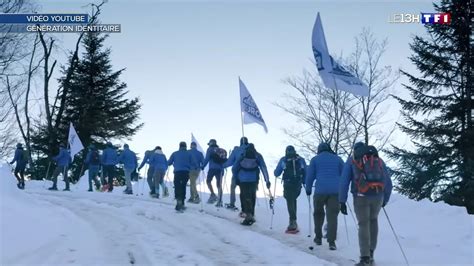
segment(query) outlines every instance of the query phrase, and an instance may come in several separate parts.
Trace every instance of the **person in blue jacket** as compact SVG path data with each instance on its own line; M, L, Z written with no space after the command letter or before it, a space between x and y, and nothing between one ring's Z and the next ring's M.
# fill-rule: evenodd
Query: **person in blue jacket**
M128 144L124 144L123 149L118 159L119 163L123 164L123 166L126 184L126 188L124 191L125 194L133 194L131 179L132 172L137 168L137 158L136 154L132 151L130 149Z
M103 191L107 190L108 192L112 192L113 190L113 179L115 176L116 170L116 166L118 162L118 157L117 152L115 148L112 144L111 142L107 142L106 147L106 148L103 152L101 160L103 168L103 175L104 181L107 176L107 178L108 184L103 185Z
M358 222L358 231L360 254L360 262L355 265L362 266L372 265L374 261L374 252L377 246L378 226L378 216L381 208L385 207L389 200L392 190L392 183L390 175L385 164L379 157L377 150L372 146L367 146L365 143L359 142L354 145L353 151L353 155L348 158L343 169L339 193L339 201L342 214L347 215L347 208L346 203L348 196L349 186L353 197L354 209ZM370 177L375 173L380 177L382 182L372 183L364 182L367 173ZM365 162L370 162L370 169L365 168ZM368 174L367 171L372 171L372 173ZM378 174L377 169L380 169Z
M240 146L236 146L232 151L227 161L223 164L223 168L226 168L234 165L235 162L241 159L245 150L248 145L248 141L247 137L242 137L240 140ZM230 190L230 203L226 204L226 208L231 209L238 209L235 205L236 199L236 194L235 192L237 184L236 183L236 177L232 175L232 178Z
M287 203L287 207L289 215L289 224L287 228L287 233L296 233L299 231L297 223L297 199L301 192L301 188L305 178L306 174L306 163L304 158L300 157L293 146L290 145L286 147L285 156L281 158L274 172L275 177L279 176L283 173L282 179L283 183L284 193L284 197Z
M313 199L314 207L314 211L315 237L314 241L317 245L321 245L323 235L322 231L325 215L328 227L327 238L330 250L336 250L336 246L335 241L337 237L337 225L339 209L338 195L341 175L344 165L342 159L331 150L330 145L326 143L322 143L318 145L317 155L313 157L307 170L306 183L306 195L311 196L313 184L315 183L314 195Z
M53 157L53 159L56 163L56 167L52 175L53 186L48 189L51 190L57 190L57 178L62 172L66 186L64 190L65 191L70 191L70 184L68 174L68 169L69 165L71 162L71 157L69 152L65 147L63 144L61 144L59 153L57 156Z
M14 174L17 179L18 183L17 186L20 190L25 188L25 182L24 175L26 166L28 162L28 156L25 156L26 152L23 148L22 144L18 142L14 157L10 164L14 164L16 161L16 165L14 170Z
M156 198L155 184L154 175L155 171L154 167L150 163L151 158L156 151L160 148L162 147L156 146L153 150L149 150L145 151L144 157L138 169L139 172L145 165L146 164L148 164L148 168L146 172L148 186L149 186L150 191L149 193L151 197ZM164 192L164 196L167 197L168 195L168 190L165 184L163 179L160 184Z
M94 181L96 189L96 190L100 190L100 183L97 177L99 173L100 165L100 156L99 152L96 148L95 145L91 144L90 146L89 144L89 150L86 156L85 163L85 164L88 169L88 181L89 187L88 191L91 192L93 191L92 186L92 181Z
M265 162L261 154L257 152L253 144L249 144L245 150L244 155L241 159L235 162L232 168L233 173L241 190L240 197L241 203L245 218L241 223L243 225L252 225L255 221L255 212L256 194L258 186L259 177L260 171L262 171L267 189L270 189L271 184L269 178Z
M168 167L167 159L160 146L157 146L155 150L150 157L150 166L153 170L153 178L154 186L153 190L155 193L151 196L159 199L160 195L160 184L162 184ZM162 191L165 193L166 190Z
M202 171L209 162L209 168L206 181L208 187L211 193L210 197L207 203L211 204L217 201L216 206L221 207L223 206L222 201L222 193L223 195L222 183L223 171L224 173L223 163L216 162L213 158L213 154L215 154L219 148L215 139L211 139L208 144L209 148L207 149L206 154L204 161L202 165ZM218 198L215 193L212 186L212 180L215 176L216 180L216 184L218 192Z
M186 185L188 181L189 177L189 173L192 167L195 163L191 154L187 149L186 142L180 142L179 146L179 150L173 153L170 157L168 161L168 165L173 165L174 171L174 177L175 197L177 201L176 205L175 210L181 212L185 210L184 201L186 197Z
M190 193L191 195L188 201L188 202L192 203L197 204L201 202L197 189L197 181L200 175L203 162L204 162L204 157L202 153L198 150L197 149L197 145L195 142L191 142L191 148L189 151L193 157L194 164L193 165L191 170L189 174L190 182Z

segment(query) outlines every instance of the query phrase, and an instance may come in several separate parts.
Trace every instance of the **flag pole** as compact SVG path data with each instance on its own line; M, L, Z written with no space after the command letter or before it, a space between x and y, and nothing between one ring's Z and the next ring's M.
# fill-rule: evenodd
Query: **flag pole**
M242 137L245 137L244 130L244 120L243 122L244 118L243 115L244 115L242 111L241 113L241 123L242 133Z

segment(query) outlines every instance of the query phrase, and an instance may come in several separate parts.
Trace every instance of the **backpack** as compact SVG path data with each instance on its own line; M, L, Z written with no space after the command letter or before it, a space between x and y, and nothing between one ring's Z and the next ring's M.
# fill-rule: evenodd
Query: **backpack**
M26 163L29 161L29 154L27 150L23 150L22 153L22 161Z
M215 163L222 164L226 162L227 160L227 151L224 149L217 147L212 151L212 152L210 157Z
M378 153L375 147L371 146L366 146L362 152L361 150L361 155L359 159L353 158L354 171L355 181L355 186L358 193L365 195L376 195L384 192L384 182L386 177L385 174L383 160L379 158Z
M239 165L243 170L248 171L253 171L258 170L257 154L253 146L247 146L239 161Z
M100 156L98 152L99 151L93 150L95 151L92 151L90 160L90 164L93 165L99 165L100 163Z
M305 170L300 161L301 157L297 156L296 157L290 158L285 157L285 166L283 174L283 181L293 183L302 183L304 177L305 171Z

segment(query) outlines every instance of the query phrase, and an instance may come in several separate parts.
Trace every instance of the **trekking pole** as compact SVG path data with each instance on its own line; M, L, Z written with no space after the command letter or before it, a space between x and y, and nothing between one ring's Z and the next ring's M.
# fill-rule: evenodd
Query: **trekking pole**
M308 229L309 227L308 236L306 237L311 238L312 223L311 222L311 204L310 197L308 194L307 197L309 210L308 215ZM310 250L312 250L315 248L312 246L312 242L310 238L311 243L309 247Z
M345 215L343 215L345 227L346 233L348 244L349 245L350 245L349 236L348 230L347 223Z
M270 208L272 211L271 221L270 228L272 231L273 227L274 211L274 198L272 194L270 189L268 189L269 191L270 198L269 202Z
M201 177L203 176L203 171L200 171L199 177L200 181L199 182L200 198L200 205L201 209L199 210L201 213L205 210L203 210L203 206L202 185L203 181Z
M387 213L384 207L382 208L393 233L398 244L405 261L407 266L409 266L409 262L404 251L397 235Z
M355 225L358 226L358 224L354 216L354 214L349 204L347 204L347 206L351 214L351 216L353 220Z
M43 189L44 189L46 185L45 183L48 177L50 169L51 162L49 162L48 165L45 178L43 178Z
M265 186L262 181L263 192L265 201L265 206L266 204L267 211L269 211L269 208L267 200L267 196L265 190Z
M147 182L148 178L148 164L145 164L145 172L144 177L145 177L143 181L142 182L141 188L140 192L143 197L144 192L143 194L144 188L144 183Z

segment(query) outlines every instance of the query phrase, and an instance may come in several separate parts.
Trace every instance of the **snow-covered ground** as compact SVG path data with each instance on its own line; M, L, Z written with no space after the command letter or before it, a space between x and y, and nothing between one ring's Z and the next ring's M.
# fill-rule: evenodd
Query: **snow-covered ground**
M51 183L38 181L27 182L25 191L18 190L7 165L0 167L1 217L0 265L130 265L132 260L137 265L239 265L243 264L296 265L351 265L358 257L357 231L355 221L351 216L339 216L338 251L329 251L326 243L311 250L312 238L308 238L308 202L304 192L299 199L298 219L301 231L299 235L289 235L284 233L288 220L285 200L278 196L276 200L273 229L270 229L271 212L264 197L259 198L256 210L257 223L250 227L243 227L239 223L238 213L206 204L200 205L189 204L186 212L180 215L174 211L174 203L171 198L153 199L148 197L148 189L141 182L134 185L134 191L139 195L122 195L123 188L115 188L114 193L87 192L87 179L83 179L69 192L52 192L45 190ZM395 228L411 265L474 265L473 218L467 215L464 209L426 201L416 202L394 194L386 209ZM381 212L379 246L376 252L377 265L404 265L404 260L385 216Z

